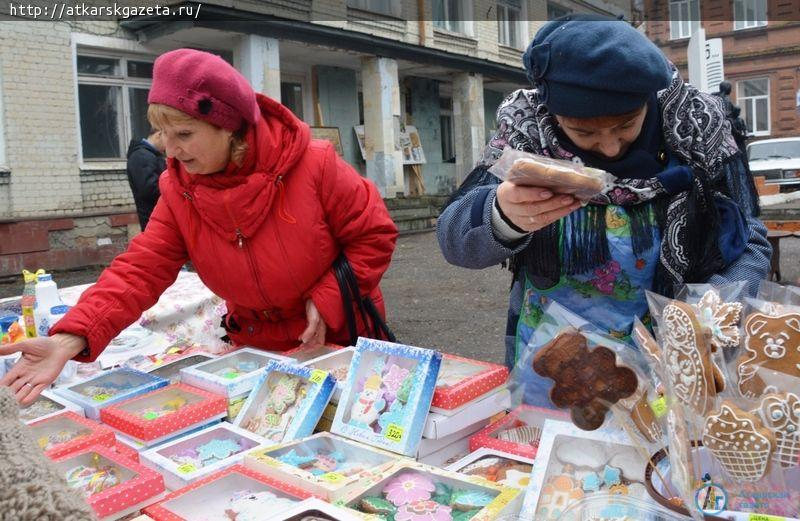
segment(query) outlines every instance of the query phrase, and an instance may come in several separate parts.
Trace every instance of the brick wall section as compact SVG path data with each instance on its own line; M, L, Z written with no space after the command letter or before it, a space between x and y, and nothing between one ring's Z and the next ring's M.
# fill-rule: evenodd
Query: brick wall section
M100 210L117 211L129 209L134 205L133 198L125 171L82 171L80 177L84 211L95 211Z
M800 117L796 109L795 97L800 85L800 22L791 22L770 20L766 27L734 31L732 3L721 0L711 0L702 3L701 17L705 19L702 25L706 32L706 39L721 38L723 42L725 79L733 84L732 98L736 101L737 81L750 78L770 78L770 110L771 132L768 138L796 136L800 127ZM687 49L688 39L670 40L670 27L667 18L667 5L663 1L648 5L650 19L659 20L647 23L647 34L678 67L684 78L688 81ZM769 13L779 13L788 6L780 2L770 0L768 5Z
M2 68L7 162L11 168L10 185L11 204L9 214L18 217L80 211L82 206L76 151L77 147L76 106L70 45L69 25L56 23L15 21L3 23L3 44L0 48L0 64Z

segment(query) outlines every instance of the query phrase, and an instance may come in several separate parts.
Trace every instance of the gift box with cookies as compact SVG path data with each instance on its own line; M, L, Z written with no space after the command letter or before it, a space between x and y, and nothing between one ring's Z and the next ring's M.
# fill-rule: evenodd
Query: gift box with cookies
M31 433L45 454L52 459L59 458L65 455L79 451L91 446L98 445L113 447L116 441L113 430L101 424L68 411L30 424Z
M481 448L489 448L515 455L528 459L535 459L545 419L569 419L565 412L552 409L530 406L522 404L514 408L511 412L499 420L490 424L482 430L470 437L469 449L473 452Z
M580 165L570 161L553 159L506 147L501 156L488 171L504 181L509 181L521 186L531 186L541 188L548 188L559 194L569 194L583 201L588 201L599 194L614 180L613 176L605 171Z
M185 368L191 367L216 358L215 356L209 353L195 353L166 362L157 363L145 371L151 374L169 380L171 384L180 383L181 379L181 370Z
M464 475L417 463L408 463L395 466L389 474L367 487L361 488L340 502L351 509L389 519L402 520L431 519L469 519L473 521L495 520L504 515L515 515L520 507L521 494L518 489L503 487L478 477Z
M272 444L290 441L312 434L330 399L335 387L335 382L332 376L325 371L283 362L271 361L265 368L250 395L236 419L234 424L262 438Z
M562 519L562 513L582 499L603 494L615 494L652 503L645 485L645 470L648 460L622 430L605 428L589 431L584 430L567 421L547 420L544 424L538 453L533 466L520 515L520 519L535 519L539 521L553 521Z
M134 441L142 449L154 446L198 428L221 420L226 414L226 401L224 397L182 384L174 384L141 396L136 397L105 408L101 412L101 418L103 422Z
M362 521L367 517L355 511L327 503L316 498L309 498L288 509L274 518L274 521ZM378 518L370 517L377 521Z
M334 405L338 404L343 390L346 383L355 348L351 346L337 350L329 354L301 363L301 365L328 372L336 380L336 387L330 401Z
M443 354L442 361L431 406L431 411L447 416L454 414L467 404L486 395L504 384L508 376L508 368L502 365L474 360L449 354Z
M84 417L85 415L83 408L56 394L50 391L44 390L31 405L20 409L19 417L24 423L29 424L57 415L63 412L69 411Z
M253 388L267 364L276 360L290 362L290 358L261 350L246 347L214 359L189 367L180 369L182 383L224 396L231 400L247 393Z
M301 346L281 353L282 355L293 359L298 365L306 365L308 362L337 352L345 347L333 344L324 344L326 345L310 346Z
M202 519L237 520L280 519L282 512L311 497L308 492L291 486L239 465L235 465L227 469L217 472L169 494L162 500L143 509L143 512L156 521L192 521Z
M56 468L66 479L67 485L83 494L101 521L108 521L123 518L138 511L145 505L157 500L165 490L163 477L156 472L121 456L109 447L93 446L76 453L65 456L55 461Z
M456 472L470 476L477 476L500 485L524 490L528 486L534 460L494 449L482 447L446 467L446 470Z
M99 373L94 376L66 387L56 387L53 392L83 407L86 417L96 420L100 420L100 410L108 406L168 385L168 380L140 371L124 367L120 367Z
M404 455L413 456L421 439L426 417L429 412L441 363L441 354L432 350L359 337L353 357L346 385L336 412L331 432L371 445Z
M171 490L176 490L194 482L208 475L241 462L246 452L261 446L261 439L250 432L227 423L223 422L142 452L140 456L143 464L163 474L167 487Z
M243 465L292 485L302 488L329 501L334 501L344 496L352 489L361 487L380 478L388 469L399 461L397 456L387 452L365 446L328 433L319 433L304 439L250 452L245 458Z

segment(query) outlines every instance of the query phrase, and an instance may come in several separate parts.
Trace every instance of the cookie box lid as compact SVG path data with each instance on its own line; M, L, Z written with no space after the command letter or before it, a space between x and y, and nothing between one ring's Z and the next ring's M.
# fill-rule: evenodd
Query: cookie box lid
M89 378L66 387L55 388L54 392L83 407L87 417L94 419L99 419L100 409L127 399L168 385L168 381L141 371L125 367L121 367L99 373Z
M60 458L55 461L56 469L66 477L67 483L70 487L81 491L87 497L87 501L100 518L107 517L148 501L164 492L164 480L160 474L121 456L110 447L94 446Z
M308 362L321 357L327 356L344 348L343 346L331 344L329 345L324 345L311 347L305 346L301 346L282 353L285 356L293 359L297 363L304 366Z
M335 380L325 371L277 361L270 361L267 365L235 420L234 424L253 433L271 443L278 443L298 439L312 434L330 399L335 387Z
M163 473L169 488L175 490L207 475L240 462L246 452L262 445L261 439L249 432L225 422L222 422L209 427L142 452L140 456L144 464Z
M110 406L101 410L101 418L104 423L137 440L150 441L169 436L179 431L223 417L228 409L225 397L182 384L174 384L143 395L132 398Z
M44 390L31 405L20 409L19 414L20 420L27 424L29 424L56 415L66 411L70 411L85 417L85 413L82 407L48 390Z
M509 372L506 366L461 357L444 353L431 406L431 412L441 412L456 409L488 393L506 382Z
M266 448L258 449L247 454L244 461L245 466L307 490L327 500L334 500L341 496L347 488L355 486L363 488L363 484L373 482L389 468L399 461L397 456L388 452L368 447L325 432L304 439Z
M482 447L446 467L446 470L472 476L477 476L500 485L524 490L528 484L534 460L488 447Z
M318 521L363 521L365 518L361 513L341 507L335 506L316 498L309 498L295 505L274 518L274 521L305 521L309 520Z
M246 393L252 389L257 382L263 369L269 362L277 360L288 361L292 359L267 351L246 347L211 360L180 370L182 383L198 387L219 394L232 397Z
M180 383L181 379L180 371L184 368L191 367L209 360L216 358L216 356L209 353L198 352L164 363L158 363L147 370L146 372L165 379L169 380L171 384Z
M407 463L395 466L385 477L368 488L363 488L348 495L341 503L349 508L371 514L389 514L400 520L404 514L409 519L414 519L413 513L428 515L422 519L446 519L448 515L459 511L472 513L471 521L484 521L493 520L504 514L516 513L521 496L521 490L508 487L503 487L474 476L466 476L418 463Z
M422 432L432 399L441 361L441 354L433 350L359 337L348 376L347 383L343 391L332 427L332 432L370 445L408 456L414 455L422 437Z
M569 420L568 414L557 410L525 405L520 405L500 420L491 424L470 438L470 450L474 451L482 447L488 447L531 459L535 458L545 420L552 419Z
M208 476L169 494L162 500L143 509L143 512L157 521L190 521L202 518L244 518L248 515L269 512L271 519L280 512L294 506L303 500L312 497L310 493L269 477L240 465L235 465Z
M33 437L46 455L52 459L59 458L68 454L76 452L95 445L101 445L113 447L116 441L112 430L101 424L78 415L72 412L68 411L36 422L29 425Z

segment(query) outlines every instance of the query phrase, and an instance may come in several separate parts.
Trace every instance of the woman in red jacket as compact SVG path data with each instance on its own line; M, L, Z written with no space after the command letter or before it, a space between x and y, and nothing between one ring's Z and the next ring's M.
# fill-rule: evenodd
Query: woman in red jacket
M254 92L243 76L218 56L184 48L165 54L155 61L148 116L155 128L161 130L168 156L167 169L159 181L161 195L145 231L132 240L127 251L116 258L78 302L50 331L51 337L32 339L0 349L4 355L20 350L22 358L0 383L11 387L22 404L30 403L55 379L67 360L93 361L116 335L156 302L187 261L191 261L202 281L227 302L226 330L233 341L272 350L287 350L300 344L347 343L351 337L333 264L342 253L348 260L363 296L370 296L381 314L385 311L378 283L389 265L398 232L375 186L337 156L329 142L311 140L309 127L278 102ZM365 333L369 326L357 319L357 331Z

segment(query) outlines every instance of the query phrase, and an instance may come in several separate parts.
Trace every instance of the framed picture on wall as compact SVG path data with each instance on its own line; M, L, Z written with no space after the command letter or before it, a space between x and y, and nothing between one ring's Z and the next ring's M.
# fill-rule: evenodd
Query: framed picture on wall
M327 140L333 144L337 153L341 157L343 157L343 148L341 142L341 135L338 127L311 127L311 134L313 139Z
M409 125L405 125L400 134L400 143L403 156L403 164L424 164L426 161L419 134L415 126Z

